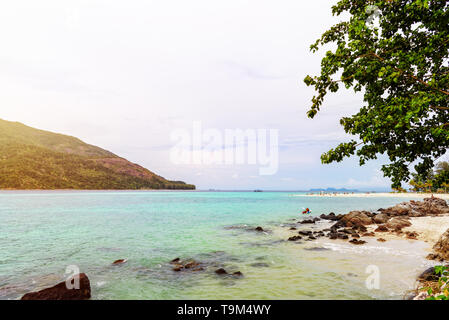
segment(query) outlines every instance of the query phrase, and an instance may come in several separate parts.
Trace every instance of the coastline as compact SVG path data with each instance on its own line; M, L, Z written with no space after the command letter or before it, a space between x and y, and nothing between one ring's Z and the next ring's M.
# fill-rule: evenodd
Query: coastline
M357 198L405 198L407 199L418 198L422 199L431 197L432 195L431 193L334 193L336 194L330 193L310 193L306 194L293 194L290 196L297 197L334 197ZM446 199L444 200L449 200L449 193L442 194L438 194L434 193L433 196L439 198Z

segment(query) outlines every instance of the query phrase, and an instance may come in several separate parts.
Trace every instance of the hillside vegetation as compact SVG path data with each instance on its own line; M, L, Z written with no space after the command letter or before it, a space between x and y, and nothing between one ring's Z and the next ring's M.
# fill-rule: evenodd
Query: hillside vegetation
M77 138L32 128L17 122L4 121L0 119L0 189L89 189L93 190L108 189L195 189L194 185L187 184L181 181L169 181L142 167L117 156L109 151L85 143Z

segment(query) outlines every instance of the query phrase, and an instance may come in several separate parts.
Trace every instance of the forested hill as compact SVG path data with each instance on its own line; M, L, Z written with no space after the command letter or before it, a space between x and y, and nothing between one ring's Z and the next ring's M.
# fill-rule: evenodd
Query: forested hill
M195 189L194 185L187 184L181 181L170 181L142 167L101 148L87 144L77 138L32 128L17 122L11 122L0 119L0 189L88 189L92 190L111 189Z

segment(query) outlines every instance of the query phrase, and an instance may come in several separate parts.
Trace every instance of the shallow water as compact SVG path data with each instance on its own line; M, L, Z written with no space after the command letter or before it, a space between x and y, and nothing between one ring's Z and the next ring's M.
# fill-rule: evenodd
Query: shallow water
M402 299L406 290L413 288L415 276L430 263L423 258L428 245L415 241L390 241L382 245L373 239L363 246L356 246L340 241L321 239L315 242L306 241L295 243L285 241L292 233L287 226L289 219L297 218L305 206L311 208L313 216L332 211L338 214L357 209L375 210L402 202L404 198L363 198L295 197L290 192L224 192L76 191L2 191L0 195L0 299L17 299L26 292L54 284L66 277L64 273L68 265L75 265L90 277L93 299ZM176 257L192 258L205 263L207 267L205 272L173 272L168 262ZM370 265L378 266L380 273L380 289L367 290L365 282L369 275L365 269ZM219 267L244 273L244 278L220 277L212 271ZM246 231L245 225L249 227L262 226L270 232ZM122 258L129 259L125 265L111 266L113 261Z

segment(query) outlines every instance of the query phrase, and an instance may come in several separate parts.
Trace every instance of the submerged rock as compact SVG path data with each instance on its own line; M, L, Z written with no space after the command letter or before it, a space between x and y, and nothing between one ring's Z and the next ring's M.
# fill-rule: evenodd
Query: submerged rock
M127 259L118 259L120 260L116 260L111 264L115 265L118 265L123 264L127 262Z
M302 238L302 237L298 235L299 236L293 236L289 238L288 237L288 241L295 241L303 239Z
M229 273L225 270L226 269L220 268L216 270L215 269L215 273L219 275L225 275Z
M86 300L91 298L91 292L90 281L85 273L81 273L72 277L68 282L73 288L67 288L66 282L62 282L50 288L48 288L35 292L28 293L23 296L20 300ZM77 288L78 283L77 278L79 279L79 287Z
M265 230L261 227L259 226L255 228L255 231L262 232Z

